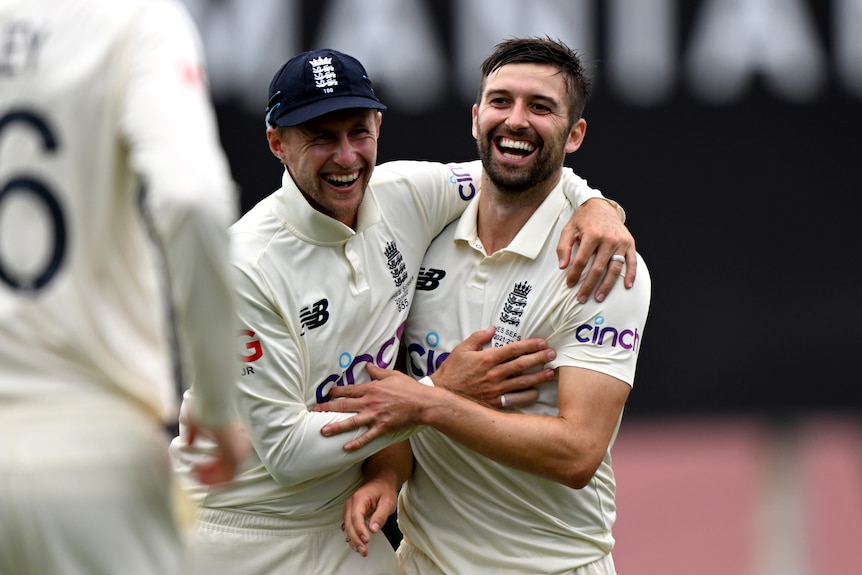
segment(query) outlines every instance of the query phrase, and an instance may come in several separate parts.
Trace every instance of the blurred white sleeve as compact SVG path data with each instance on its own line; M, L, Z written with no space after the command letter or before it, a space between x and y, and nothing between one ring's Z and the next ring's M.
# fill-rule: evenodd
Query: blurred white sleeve
M207 85L200 40L193 23L181 4L160 0L144 5L124 47L126 64L120 118L122 134L128 144L130 165L140 176L144 192L144 209L151 214L158 238L165 251L175 310L175 321L186 383L195 382L194 416L199 423L209 425L225 423L231 415L235 371L234 344L237 325L233 290L228 269L228 227L237 216L237 195L226 158L220 144L214 110Z

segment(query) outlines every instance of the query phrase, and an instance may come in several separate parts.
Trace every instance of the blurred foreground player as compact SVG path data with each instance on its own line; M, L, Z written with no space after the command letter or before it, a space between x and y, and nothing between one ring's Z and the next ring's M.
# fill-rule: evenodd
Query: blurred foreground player
M184 9L171 0L0 0L0 425L0 575L177 574L181 545L171 508L171 480L164 426L175 421L179 387L194 377L199 395L192 426L216 439L215 457L197 470L202 481L216 483L232 478L243 444L229 415L235 311L227 264L227 227L235 215L234 188L218 137L203 70L199 37Z

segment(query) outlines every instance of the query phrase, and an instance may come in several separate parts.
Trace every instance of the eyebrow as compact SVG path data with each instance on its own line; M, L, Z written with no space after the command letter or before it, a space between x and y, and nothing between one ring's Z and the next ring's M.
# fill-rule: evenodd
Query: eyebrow
M553 97L542 94L533 93L528 95L528 99L547 103L553 105L550 107L560 107L561 103L559 100ZM512 91L500 88L499 88L497 89L490 89L485 91L485 99L489 99L498 96L512 97Z

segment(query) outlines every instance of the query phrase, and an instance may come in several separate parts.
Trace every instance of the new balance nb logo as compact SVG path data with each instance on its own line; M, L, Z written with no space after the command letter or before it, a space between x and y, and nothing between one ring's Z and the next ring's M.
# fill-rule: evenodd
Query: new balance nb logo
M316 302L311 306L303 307L300 311L300 319L303 330L301 335L304 335L306 329L314 329L320 327L328 321L330 315L327 310L328 306L328 299L323 299Z
M440 281L446 276L445 270L430 268L420 268L419 274L417 279L416 288L417 290L430 291L437 289L440 285Z

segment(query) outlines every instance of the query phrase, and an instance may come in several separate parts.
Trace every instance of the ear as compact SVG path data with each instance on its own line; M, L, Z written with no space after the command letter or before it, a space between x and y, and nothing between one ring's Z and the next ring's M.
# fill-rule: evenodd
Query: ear
M576 121L571 130L565 148L566 153L570 153L574 152L580 148L584 139L586 131L586 122L582 117Z
M477 104L473 104L471 113L472 117L472 127L471 129L474 139L478 139L478 108Z
M277 129L271 126L267 126L266 135L270 151L284 164L284 144Z
M381 111L377 111L376 115L377 133L378 137L379 137L382 124L383 115Z

